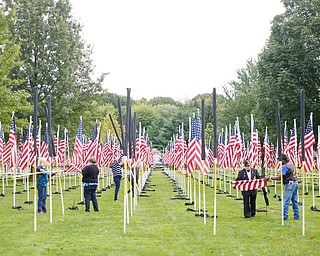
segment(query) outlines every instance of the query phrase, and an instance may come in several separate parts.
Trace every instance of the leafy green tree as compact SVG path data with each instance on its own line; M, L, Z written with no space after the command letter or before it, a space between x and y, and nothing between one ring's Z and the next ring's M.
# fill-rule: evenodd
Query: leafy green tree
M26 101L29 95L24 90L14 93L11 92L10 87L12 85L17 85L22 81L12 78L8 77L12 69L20 65L18 60L20 45L16 36L12 35L9 28L12 27L15 21L15 9L4 6L0 6L0 76L0 113L3 131L8 131L11 123L12 110L15 112L17 127L27 126L29 119L18 118L26 116L26 113L31 110L31 105Z
M18 1L10 0L5 1L10 6L16 6L17 10L17 19L11 31L18 39L21 43L19 60L23 63L11 72L11 78L23 80L22 84L12 84L11 89L15 93L25 90L32 96L34 86L39 87L39 102L46 103L49 94L52 98L52 112L53 126L59 122L62 127L67 126L70 130L74 129L74 124L78 123L79 117L85 109L89 109L90 103L102 90L103 74L94 81L92 80L93 65L91 58L92 48L81 37L82 28L80 24L73 19L71 15L71 6L68 0L22 0ZM41 117L43 110L41 103L39 107Z
M148 105L149 104L153 106L160 105L164 105L166 104L176 106L181 106L182 104L169 97L156 97L148 101Z
M248 60L245 68L237 70L237 80L229 81L228 87L224 87L224 90L226 97L224 113L224 126L231 124L232 128L238 116L241 131L247 133L245 134L250 135L251 129L251 114L253 114L256 125L260 127L258 123L259 118L258 105L259 100L257 96L258 92L258 81L259 75L256 63L252 60Z
M304 1L300 0L282 0L286 11L282 14L274 18L270 37L267 43L259 57L258 65L259 71L259 106L261 118L261 122L270 127L270 133L275 132L275 100L279 98L280 106L280 114L282 121L287 120L289 127L293 125L293 119L297 119L298 127L300 118L300 93L301 89L305 89L306 120L310 112L319 113L320 109L320 58L320 2L317 0ZM320 115L314 115L314 124L320 124Z
M156 108L149 105L143 103L141 104L138 103L132 106L132 113L136 112L137 114L137 125L140 121L142 125L142 127L149 127L153 121L160 117L158 110Z

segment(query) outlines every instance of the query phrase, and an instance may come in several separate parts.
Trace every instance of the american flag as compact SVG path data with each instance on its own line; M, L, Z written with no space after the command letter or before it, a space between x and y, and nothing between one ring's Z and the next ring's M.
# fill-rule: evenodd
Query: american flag
M190 126L189 136L189 140L188 147L186 153L186 160L187 174L192 173L194 170L194 163L195 147L196 140L195 139L195 131L192 127L196 126L195 125L195 118L194 116L189 119Z
M194 129L194 138L191 138L191 142L194 141L194 152L195 150L194 158L194 162L196 167L200 170L207 174L210 170L210 167L208 161L207 156L205 156L205 160L202 160L201 149L202 151L202 143L205 143L205 141L202 142L201 137L201 122L200 117L198 114L195 118L195 122L193 123L193 127L190 128L193 129ZM202 168L202 164L203 166L205 168Z
M178 133L176 141L174 147L174 153L175 153L174 157L173 164L175 167L175 168L179 168L182 167L183 163L184 155L185 154L184 147L185 143L183 137L183 131L179 129L179 133Z
M162 158L162 162L165 164L169 164L169 156L170 148L170 144L169 142L165 149L165 151Z
M235 185L232 187L235 189L237 189L241 191L245 191L254 190L259 188L266 187L267 185L267 181L265 181L262 179L257 179L253 180L241 180L235 181Z
M264 159L264 168L269 168L273 165L271 165L272 161L271 154L271 150L269 142L269 140L267 132L267 126L266 128L264 141L264 145L263 146L265 154Z
M82 137L82 120L80 120L76 136L74 145L74 149L72 158L72 162L76 165L81 165L83 162L83 147L82 142L83 144Z
M48 142L48 126L46 123L46 131L44 135L40 151L40 157L48 158L49 157Z
M310 172L312 169L314 164L313 159L313 146L315 143L315 139L313 131L312 120L312 115L310 115L310 119L309 119L305 133L304 139L305 147L305 170L306 172Z
M254 128L251 135L251 140L248 153L248 156L252 166L254 168L259 164L258 153L259 155L258 148L258 134L256 129Z
M73 167L75 166L79 168L81 168L83 165L83 145L82 126L82 118L80 118L80 122L79 123L77 132L75 140L73 154L71 160L71 165L64 171L69 172L73 172L78 171Z
M87 144L85 155L84 163L85 162L86 162L88 158L92 156L96 157L97 156L98 144L98 123L96 122L93 130L92 135L89 140Z
M136 139L136 157L137 161L147 162L148 153L147 149L147 145L144 132L142 133L144 134L139 134L139 135Z
M111 141L109 137L110 137L109 133L106 138L106 140L102 150L101 159L101 165L104 166L110 166L110 164L114 162L115 158L114 160L112 149L112 146Z
M58 162L60 165L64 163L65 159L66 152L67 148L67 144L68 138L67 129L65 128L63 133L62 136L61 141L60 139L59 145L57 150L58 154Z
M235 146L236 144L235 138L235 134L234 130L229 129L229 135L228 142L226 150L227 151L228 167L232 167L235 171L236 167L236 159L234 157Z
M218 160L220 168L228 168L228 164L227 149L227 127L224 134L223 128L219 141L218 148Z
M1 125L1 121L0 123L0 162L3 163L3 152L4 138L2 129Z
M290 162L296 165L297 164L297 160L296 155L297 151L296 146L297 148L297 139L295 134L295 130L293 129L291 129L290 135L290 139L286 149L286 154L290 160Z
M31 121L28 130L26 134L26 138L22 148L20 158L19 165L21 170L25 170L26 168L30 166L30 164L34 158L33 142L32 133L32 123Z
M17 165L17 145L16 130L16 126L14 114L12 116L12 121L10 129L8 142L6 143L5 148L3 154L3 160L6 164L7 162L11 168Z
M234 171L236 168L236 167L241 166L242 160L241 162L242 150L242 141L240 132L240 128L238 119L237 118L235 125L235 144L233 157L234 161L233 159L234 166L233 164Z

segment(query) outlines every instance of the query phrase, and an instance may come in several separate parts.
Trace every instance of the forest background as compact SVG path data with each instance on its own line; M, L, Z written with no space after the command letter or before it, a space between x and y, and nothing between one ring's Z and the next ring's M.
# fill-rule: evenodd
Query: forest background
M67 128L71 145L74 140L80 117L83 117L83 133L90 138L96 120L101 121L101 143L105 140L107 131L114 132L108 114L113 116L119 130L117 105L119 98L123 109L123 116L125 116L126 97L108 92L107 88L102 87L106 74L101 74L98 78L93 79L94 64L91 58L92 48L82 37L82 25L71 16L71 6L68 0L6 0L0 2L0 120L7 139L13 110L15 114L18 135L29 126L29 119L33 114L33 91L36 86L39 91L39 119L45 121L44 106L47 102L48 94L52 99L52 125L54 130ZM300 126L300 93L302 88L305 92L306 120L312 111L314 128L320 123L319 88L320 84L320 0L281 0L286 10L283 14L275 16L272 22L270 36L262 50L255 59L248 59L246 66L237 71L237 78L224 86L224 94L217 95L217 112L218 132L226 127L233 126L238 116L241 130L250 140L250 115L254 116L255 126L258 130L262 142L265 128L268 127L270 140L275 144L276 136L276 122L275 101L279 98L282 126L286 120L289 128L293 128L293 120L297 119L298 133ZM184 124L184 137L188 138L189 117L200 108L202 97L205 101L206 140L213 134L212 119L212 91L181 102L169 97L158 97L148 100L144 98L137 100L131 100L132 113L137 112L137 120L144 127L155 148L162 150L178 131L179 125ZM153 90L151 86L145 90ZM213 77L216 71L212 70Z

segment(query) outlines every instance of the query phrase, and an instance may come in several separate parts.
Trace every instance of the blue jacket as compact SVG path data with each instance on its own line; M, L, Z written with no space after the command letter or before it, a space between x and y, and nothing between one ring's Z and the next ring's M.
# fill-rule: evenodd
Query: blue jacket
M41 169L45 171L47 173L43 174L45 173L38 173L37 176L37 185L43 186L47 186L48 182L48 178L49 176L46 168L42 166L37 166L37 172L40 172Z

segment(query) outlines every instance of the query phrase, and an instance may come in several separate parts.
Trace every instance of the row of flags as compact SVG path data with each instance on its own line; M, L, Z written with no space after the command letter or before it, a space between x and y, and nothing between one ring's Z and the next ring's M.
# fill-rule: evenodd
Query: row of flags
M213 156L212 143L211 137L205 148L205 159L201 158L202 141L201 140L201 122L199 114L196 116L194 115L189 122L189 139L187 144L183 136L183 128L179 128L178 134L168 143L163 156L163 163L170 165L178 169L186 167L186 173L190 173L197 169L207 174L216 160L219 167L224 169L231 168L235 171L240 167L245 159L249 159L251 166L255 168L263 164L264 168L279 168L280 163L277 158L278 156L277 147L270 143L267 128L266 129L262 148L257 130L254 124L253 116L251 114L251 135L249 143L246 146L244 135L241 137L239 121L237 119L233 128L231 126L223 128L219 135L217 147L217 155L215 160ZM305 131L304 141L305 145L305 157L304 168L306 172L310 172L314 168L319 168L320 150L320 140L319 138L316 153L313 149L316 142L313 131L312 118L312 112ZM301 142L298 146L296 129L292 128L289 139L286 122L285 124L284 135L281 143L282 153L287 155L292 163L299 167L303 165L302 161ZM264 159L262 164L262 150L264 150ZM318 132L320 137L320 127Z
M112 141L110 137L110 131L109 131L103 144L100 141L100 127L98 126L98 122L96 122L91 136L87 143L83 140L82 131L82 119L80 119L74 145L74 148L72 156L68 164L68 168L64 171L69 172L73 172L78 169L82 169L88 162L88 158L94 156L96 159L96 164L99 166L103 166L108 167L115 161L116 161L123 152L116 140L115 135ZM131 159L128 158L129 164L133 164L139 160L145 164L149 165L153 163L153 158L152 145L148 144L144 134L139 133L136 137L135 149L131 148L132 151L135 150L135 154L131 154Z
M69 142L67 129L64 130L60 140L58 132L53 141L54 147L54 156L49 157L48 127L46 127L42 142L40 137L41 131L41 124L38 129L35 144L32 132L32 121L30 117L30 123L24 141L22 135L18 142L16 128L15 117L13 112L8 141L4 142L4 134L0 125L0 164L5 164L9 166L11 171L17 170L21 172L25 170L31 171L29 168L34 166L36 151L38 156L46 158L50 161L52 165L57 165L63 168L68 165L66 171L71 172L76 171L75 167L80 168L87 164L87 159L93 155L97 160L97 165L107 167L118 158L122 151L114 136L113 142L110 137L110 130L107 136L105 143L100 143L100 127L96 121L91 137L86 143L82 132L82 121L81 117L78 127L71 159L69 156ZM136 161L141 161L146 164L153 164L153 156L151 143L145 137L144 133L140 133L136 136L135 151L135 157L129 160L133 163Z
M178 169L185 165L187 173L193 172L195 168L200 170L206 174L210 171L210 167L214 162L212 149L208 148L205 148L205 157L206 158L202 159L202 151L201 128L201 122L199 114L190 118L190 123L189 138L188 145L183 136L183 125L179 131L177 136L172 140L168 144L162 158L163 163L166 164L171 165Z

